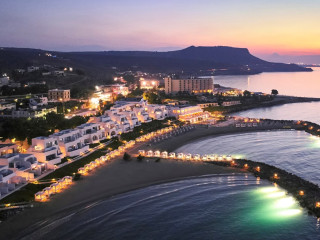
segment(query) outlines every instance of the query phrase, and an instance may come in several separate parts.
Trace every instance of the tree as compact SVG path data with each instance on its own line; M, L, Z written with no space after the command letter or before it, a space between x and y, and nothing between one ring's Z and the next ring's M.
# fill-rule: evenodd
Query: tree
M139 157L138 155L137 159L140 163L144 158L145 157L139 154Z
M143 98L148 101L148 103L152 104L156 104L161 103L161 99L157 94L152 91L147 91L149 92L144 92L143 94Z
M278 90L274 89L272 89L271 94L276 96L277 94L278 96Z
M131 159L131 157L126 151L123 156L123 160L128 161L132 160Z
M250 98L251 96L251 92L247 90L246 89L243 93L244 98Z

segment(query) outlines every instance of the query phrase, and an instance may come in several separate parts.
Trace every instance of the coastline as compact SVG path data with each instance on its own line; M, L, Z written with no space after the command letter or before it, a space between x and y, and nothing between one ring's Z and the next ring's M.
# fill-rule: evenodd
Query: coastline
M131 161L127 162L118 157L118 158L109 162L104 166L94 171L73 184L73 186L62 193L52 198L49 202L43 203L36 203L34 208L26 210L8 219L0 224L0 229L2 236L8 239L19 239L25 233L30 232L47 222L51 223L56 219L65 216L69 213L87 208L98 201L109 198L115 195L141 188L157 184L210 174L226 174L244 172L244 169L238 169L206 163L186 162L181 162L174 160L162 160L158 163L153 160L145 160L139 163L135 158ZM288 121L281 123L279 120L279 123L271 126L263 126L247 129L237 128L233 126L207 128L206 126L198 127L195 131L191 131L156 144L151 144L148 142L130 149L129 154L136 154L139 149L152 149L172 151L189 142L207 137L214 137L226 134L271 130L279 130L293 121Z
M298 103L315 102L319 102L320 98L302 97L279 95L281 96L276 96L274 100L266 102L260 102L257 104L243 105L239 105L231 106L227 108L225 108L223 112L227 114L233 113L232 114L243 111L254 109L277 106L294 103Z
M172 160L162 160L159 162L145 160L139 163L136 159L127 162L119 158L94 171L80 180L74 183L72 187L52 198L49 202L41 203L35 203L35 207L26 210L8 219L0 224L1 237L5 239L19 239L26 234L31 233L45 223L50 223L75 211L80 211L89 207L97 202L111 197L115 195L157 184L180 180L187 178L213 174L223 174L240 173L244 171L210 164L189 162L189 163Z

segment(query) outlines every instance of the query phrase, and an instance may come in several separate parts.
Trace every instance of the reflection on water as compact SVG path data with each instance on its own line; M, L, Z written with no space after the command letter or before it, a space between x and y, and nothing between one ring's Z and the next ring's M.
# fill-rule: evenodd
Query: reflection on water
M199 154L211 153L220 154L231 154L239 158L246 158L251 160L264 162L278 167L288 171L315 183L320 185L320 157L320 138L313 136L302 131L273 131L269 132L260 132L237 134L233 134L200 140L185 145L175 151L180 152Z
M259 108L245 111L238 112L233 114L235 116L239 116L253 118L264 118L282 120L300 120L309 121L320 124L320 111L319 113L320 106L320 102L312 102L308 103L297 103L287 104L279 106Z
M249 91L271 93L271 89L277 89L281 95L301 96L308 97L320 97L320 68L312 68L315 70L312 72L294 72L272 73L263 73L255 75L233 76L214 76L214 83L229 87L233 87Z
M44 239L150 239L290 239L316 239L318 234L316 219L307 215L305 211L301 209L293 198L289 196L281 189L274 187L267 181L258 181L251 175L237 174L239 175L214 175L184 180L153 186L119 195L74 214L69 221L59 225L40 237ZM284 192L284 195L270 197L270 193ZM36 234L44 231L42 226L31 236L40 236ZM49 220L48 225L54 225Z

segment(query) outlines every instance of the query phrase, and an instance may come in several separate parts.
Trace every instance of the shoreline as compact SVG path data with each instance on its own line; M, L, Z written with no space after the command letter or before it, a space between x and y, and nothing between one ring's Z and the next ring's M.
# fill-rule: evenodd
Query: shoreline
M200 162L184 162L173 160L162 160L158 163L153 160L139 162L135 159L129 162L127 162L118 157L95 171L75 182L72 187L52 198L49 202L43 203L36 203L34 208L26 210L8 219L0 224L0 230L3 236L9 239L19 239L21 235L41 227L41 223L54 221L75 210L80 211L95 203L119 194L158 184L211 174L225 174L244 173L244 169L237 169L229 167ZM235 126L217 127L213 127L199 126L194 130L150 146L150 142L139 144L127 152L134 155L140 149L154 148L172 151L189 142L208 137L216 137L227 134L241 133L274 130L287 130L286 126L294 121L274 121L280 123L270 126L263 126L252 128L236 128Z
M274 100L267 102L260 102L257 104L232 106L223 110L224 114L233 114L238 112L250 110L255 109L270 107L278 106L287 104L298 103L316 102L320 102L320 98L306 97L297 97L293 96L279 95L281 96L276 96Z
M117 158L107 165L97 169L87 176L83 177L80 181L75 182L72 187L52 198L49 202L41 203L34 203L35 207L26 210L9 218L0 224L1 237L9 239L19 239L26 234L30 233L46 222L50 223L75 211L80 211L89 207L93 204L116 195L154 185L195 177L212 174L225 174L240 173L244 171L219 166L215 166L211 164L178 162L174 160L163 160L158 163L154 161L147 161L139 162L134 159L129 162Z

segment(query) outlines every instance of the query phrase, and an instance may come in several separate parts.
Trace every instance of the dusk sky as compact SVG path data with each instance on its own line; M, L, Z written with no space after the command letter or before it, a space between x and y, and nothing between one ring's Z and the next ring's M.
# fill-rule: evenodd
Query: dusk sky
M67 51L83 50L169 50L183 48L191 45L200 46L214 46L219 45L249 48L253 54L270 54L274 53L295 55L300 54L320 54L320 1L310 0L206 0L191 1L187 0L89 0L1 0L0 9L0 46L7 47L25 47Z

